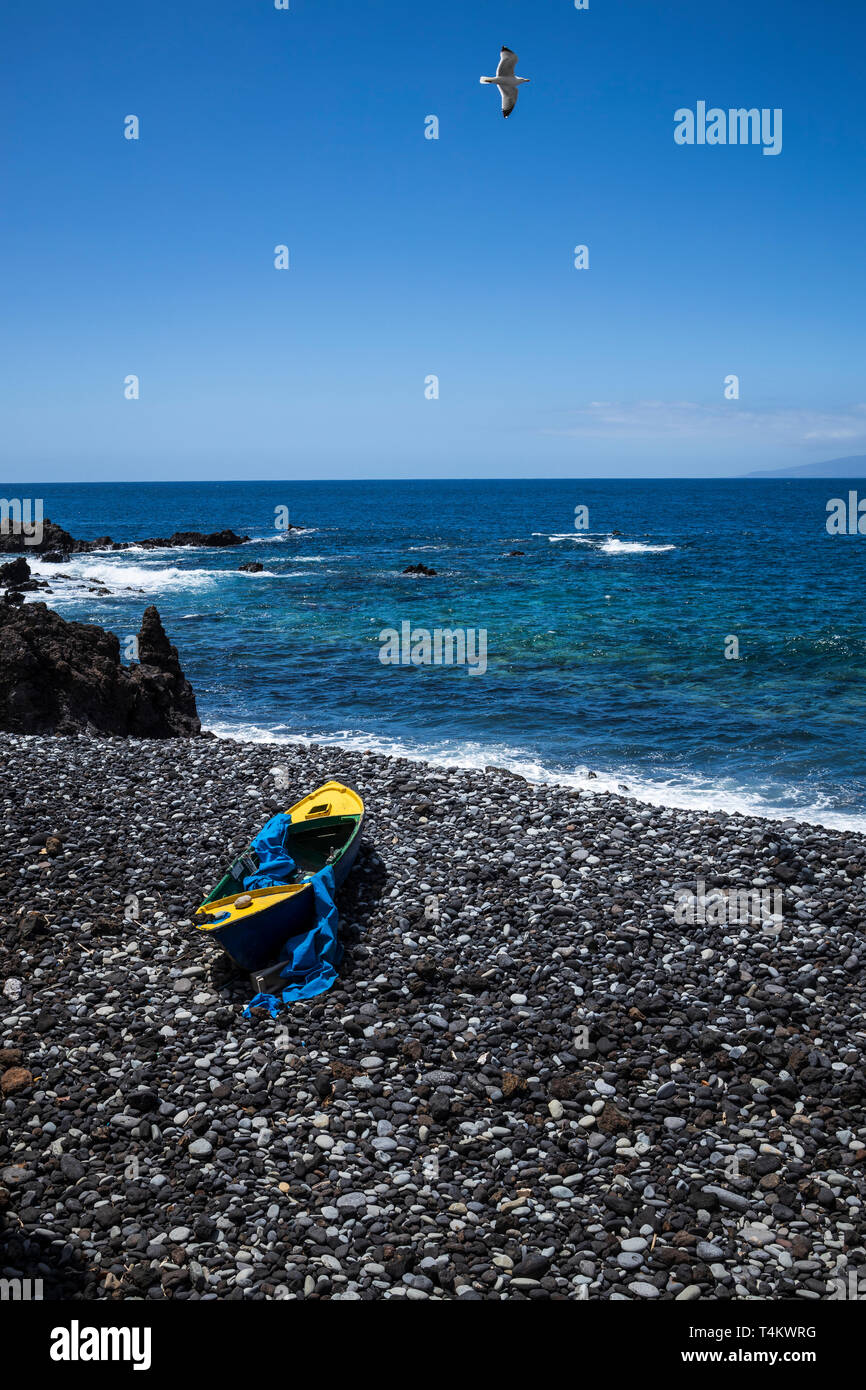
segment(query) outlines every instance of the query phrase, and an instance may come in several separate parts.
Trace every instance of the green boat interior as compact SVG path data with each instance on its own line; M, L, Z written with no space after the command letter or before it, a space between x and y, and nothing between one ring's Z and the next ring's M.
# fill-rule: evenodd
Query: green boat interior
M349 842L358 824L358 816L346 815L317 820L312 823L308 821L292 826L286 838L286 847L292 855L302 873L315 873L329 863L333 863Z
M297 865L297 870L290 880L296 882L301 878L317 872L327 865L335 863L352 838L358 823L358 816L343 815L289 824L284 844ZM227 872L203 902L212 902L244 892L244 878L255 871L258 866L254 855L248 849L235 860Z

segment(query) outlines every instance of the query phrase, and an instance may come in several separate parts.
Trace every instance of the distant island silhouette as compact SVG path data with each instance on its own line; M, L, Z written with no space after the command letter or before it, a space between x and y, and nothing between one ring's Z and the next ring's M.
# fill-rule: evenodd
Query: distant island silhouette
M825 477L830 478L857 478L866 477L866 454L843 457L821 462L792 467L788 466L778 469L756 471L745 474L747 478Z

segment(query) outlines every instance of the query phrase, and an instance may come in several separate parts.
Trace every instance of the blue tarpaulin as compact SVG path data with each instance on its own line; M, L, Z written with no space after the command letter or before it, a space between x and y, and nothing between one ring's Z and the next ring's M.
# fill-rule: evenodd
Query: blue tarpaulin
M292 823L285 814L277 814L268 821L252 842L251 848L258 857L259 867L255 873L245 876L243 882L245 891L261 888L284 885L292 882L298 866L285 848L285 839Z
M343 952L338 936L339 922L337 909L334 901L335 883L333 867L327 866L311 877L313 901L313 924L308 930L290 938L285 944L282 955L285 964L279 975L286 985L279 995L258 993L245 1008L244 1016L248 1017L253 1007L266 1007L273 1018L277 1017L281 1004L289 1004L297 1000L313 998L327 991L338 978L337 971ZM271 823L260 833L265 834Z

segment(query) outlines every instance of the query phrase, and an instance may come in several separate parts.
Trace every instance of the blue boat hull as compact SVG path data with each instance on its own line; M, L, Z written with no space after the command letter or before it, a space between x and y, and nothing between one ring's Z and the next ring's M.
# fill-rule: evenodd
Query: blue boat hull
M264 968L279 960L289 939L309 930L313 920L313 890L309 885L291 899L277 903L272 908L256 914L254 930L247 921L233 922L223 927L216 926L209 933L240 968L250 973Z
M247 851L234 862L198 910L202 926L240 968L252 974L274 966L291 954L290 941L309 932L316 918L316 896L312 886L326 870L333 875L334 892L342 887L358 855L364 818L363 802L353 790L332 780L289 810L271 819ZM245 894L250 895L238 910L237 900ZM297 820L299 812L308 806L308 812ZM290 818L284 829L281 824L284 816ZM262 881L255 880L260 868Z

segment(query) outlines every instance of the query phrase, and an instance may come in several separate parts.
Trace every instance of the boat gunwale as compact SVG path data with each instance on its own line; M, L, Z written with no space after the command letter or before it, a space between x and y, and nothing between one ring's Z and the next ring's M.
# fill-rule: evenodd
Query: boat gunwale
M289 817L289 822L284 842L288 845L293 838L301 838L306 831L313 833L325 827L343 822L355 822L329 865L322 865L318 870L299 870L299 876L282 885L271 885L267 888L250 890L240 887L218 898L214 896L230 875L230 866L221 876L196 910L194 915L217 910L217 905L223 905L249 891L252 896L306 887L313 875L326 867L335 868L358 840L364 824L366 809L360 794L343 784L332 781L319 788L284 811L276 813ZM307 801L314 799L333 787L349 793L357 800L361 809L325 817L305 817L297 822L292 819L294 812ZM195 922L197 929L212 931L231 926L242 918L232 918L228 922L214 923ZM249 841L246 852L251 849L253 841Z

